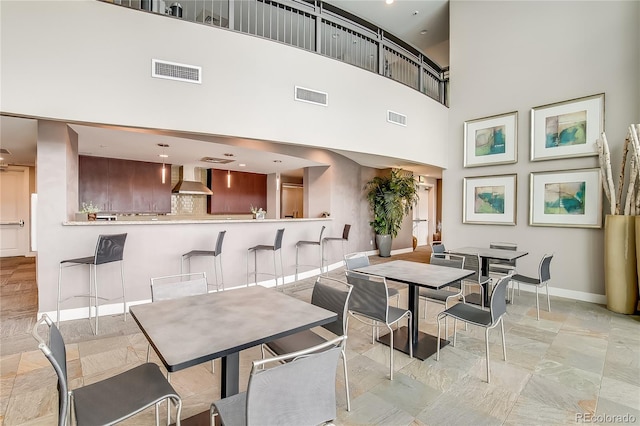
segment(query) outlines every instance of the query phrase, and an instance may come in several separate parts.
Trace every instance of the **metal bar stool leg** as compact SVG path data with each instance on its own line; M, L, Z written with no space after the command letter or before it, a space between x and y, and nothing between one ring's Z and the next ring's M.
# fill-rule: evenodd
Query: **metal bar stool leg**
M298 277L299 261L299 247L296 243L296 254L295 273L295 281L298 281Z
M124 270L123 261L120 261L121 277L122 287L123 301L124 319L125 323L127 319L127 308L125 290L124 274Z
M278 251L279 251L281 267L282 283L283 287L285 283L285 278L283 266L282 252L280 248ZM274 254L274 260L275 258L275 252Z
M95 335L98 335L99 315L99 301L97 277L97 269L96 265L92 265L90 266L93 270L93 279L95 294L95 308L96 312L95 321Z
M61 282L62 268L62 264L60 264L59 267L58 285L57 294L57 316L56 320L57 322L56 326L59 327L60 319L60 311L61 291Z

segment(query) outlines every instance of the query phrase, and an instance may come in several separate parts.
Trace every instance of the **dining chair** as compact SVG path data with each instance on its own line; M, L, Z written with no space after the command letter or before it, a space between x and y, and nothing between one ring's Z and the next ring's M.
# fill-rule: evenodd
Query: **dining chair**
M253 273L254 277L254 281L257 285L258 274L273 275L275 279L275 284L276 290L278 285L278 277L276 263L276 253L280 253L282 283L284 286L284 272L282 258L282 246L283 236L285 229L282 228L277 230L275 239L273 245L257 245L249 248L247 254L247 286L249 286L249 256L252 252L254 255L254 268ZM273 254L274 272L273 274L265 272L258 272L257 253L261 251L271 251Z
M336 313L338 317L336 321L323 325L322 327L337 336L346 336L348 328L348 309L352 286L343 281L323 276L318 276L312 290L311 303L312 304ZM262 344L262 358L265 358L265 350L276 356L299 351L324 343L327 339L310 330L306 330L284 337ZM348 380L347 360L345 350L346 340L341 340L341 355L343 362L347 408L350 412L350 404Z
M504 360L506 361L506 348L503 316L506 312L506 297L507 287L512 277L512 273L499 279L491 296L489 311L477 307L462 303L456 304L437 315L438 331L438 339L440 339L441 324L440 319L450 317L454 318L454 328L453 345L455 348L457 321L459 320L469 324L485 328L485 347L486 351L487 383L490 383L490 365L489 342L488 334L490 329L494 328L499 324L501 328L502 343ZM440 345L437 345L436 360L439 361L440 353Z
M438 257L444 257L445 252L446 254L446 249L444 244L442 243L432 243L431 246L432 254L435 254L437 258Z
M507 260L491 259L490 258L488 266L488 273L494 273L500 275L508 275L511 271L515 273L516 267L516 259L509 261ZM491 242L489 245L490 248L495 249L509 250L516 251L517 249L517 244L513 243L505 242Z
M392 326L405 317L408 319L409 333L409 345L410 357L413 358L412 322L412 316L411 311L388 305L388 287L385 277L365 274L353 271L346 271L347 282L353 286L352 294L349 305L349 312L351 316L366 324L377 328L385 326L389 330L390 338L390 380L393 380L394 362L394 347L393 342L394 338Z
M180 420L182 405L181 398L162 373L155 363L145 363L112 377L70 390L68 382L67 361L65 343L59 330L47 314L43 314L33 328L32 334L38 343L38 347L44 354L56 372L58 384L58 426L68 425L73 417L78 425L111 425L121 422L155 405L156 426L159 424L159 403L167 399L168 408L170 400L176 408L176 425L180 425ZM38 332L38 327L44 323L48 327L49 335L48 344ZM167 419L167 424L170 424L170 414Z
M222 287L223 292L224 290L224 282L222 264L222 248L226 230L218 232L218 233L214 250L192 250L186 253L181 256L181 266L180 273L184 274L184 266L185 260L189 260L189 272L191 272L191 259L194 257L212 257L215 280L216 292ZM220 272L220 280L218 280L218 268Z
M481 260L479 254L466 254L451 252L451 254L464 257L464 269L475 271L474 274L464 279L462 283L464 292L464 285L477 286L480 290L480 304L483 309L485 306L485 297L484 295L485 291L489 291L489 288L492 282L492 278L481 274Z
M548 284L551 278L550 267L554 254L545 254L541 260L538 269L538 276L535 277L518 274L513 275L512 280L518 284L518 288L520 283L535 286L536 298L536 306L537 320L540 320L539 311L539 303L538 292L539 288L543 286L546 287L547 300L548 312L550 312L550 300ZM511 301L514 300L515 293L512 287Z
M299 262L299 249L303 247L310 246L317 246L319 253L319 263L320 273L324 272L323 271L322 256L322 246L323 234L327 226L322 226L320 232L318 240L309 241L307 240L301 240L297 242L295 246L296 248L295 278L295 281L298 281L298 274L299 266L316 266L314 265L301 265Z
M324 270L327 274L329 265L326 266L326 271L324 265L327 260L326 257L326 253L327 243L338 241L341 242L342 252L342 258L344 258L345 252L345 245L348 240L350 232L351 226L350 224L345 224L343 228L342 237L325 237L322 239L321 256L321 271Z
M336 417L336 374L338 359L342 351L343 342L348 337L340 336L318 345L299 351L271 358L253 361L246 392L240 393L214 402L210 407L211 425L217 424L239 426L261 426L265 424L283 426L318 425L333 421ZM279 364L270 368L264 367L273 363Z
M424 316L422 317L426 319L427 304L430 302L437 303L445 306L446 310L450 301L462 299L463 303L465 302L465 298L461 281L458 282L454 283L446 289L433 289L422 287L419 288L419 298L425 300ZM435 256L432 252L430 264L455 268L460 269L464 269L464 265L465 257L447 254L442 257ZM448 336L448 322L445 322L445 336Z
M344 256L345 268L347 270L353 270L357 268L368 266L370 265L369 257L363 252L354 252ZM388 290L389 298L396 298L396 307L400 306L399 305L399 293L398 289L389 286Z
M95 315L95 323L94 334L98 335L99 319L99 300L108 300L119 299L120 297L110 299L98 296L97 266L119 261L121 279L124 319L126 322L127 307L125 289L123 259L124 249L127 233L121 234L99 235L93 256L62 260L59 265L58 283L57 292L57 314L56 321L58 327L60 322L60 304L68 299L79 297L84 297L89 299L89 320L91 324L92 308L91 300L94 299ZM84 265L89 265L89 293L72 295L64 299L61 298L62 290L62 270L70 267L81 266Z

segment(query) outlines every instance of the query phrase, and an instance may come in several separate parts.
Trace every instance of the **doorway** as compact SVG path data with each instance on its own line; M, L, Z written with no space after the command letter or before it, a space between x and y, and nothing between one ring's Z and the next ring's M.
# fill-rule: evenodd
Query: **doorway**
M20 166L11 166L0 172L0 257L28 256L29 252L29 168Z
M418 183L418 188L419 200L413 210L413 235L417 240L417 246L422 246L429 245L430 213L430 199L432 186L426 184Z

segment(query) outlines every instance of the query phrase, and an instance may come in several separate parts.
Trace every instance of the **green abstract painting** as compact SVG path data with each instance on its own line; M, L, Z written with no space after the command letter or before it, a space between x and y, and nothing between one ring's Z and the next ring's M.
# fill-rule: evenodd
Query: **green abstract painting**
M504 214L505 210L505 186L480 186L475 188L474 207L474 212L478 214Z
M545 184L544 197L544 214L570 215L585 215L585 195L586 181L579 182L549 183Z
M566 114L547 117L545 124L545 148L551 148L575 145L582 145L586 144L587 114L587 110Z
M475 136L475 156L481 156L503 154L506 152L505 133L506 126L502 125L494 127L477 130Z

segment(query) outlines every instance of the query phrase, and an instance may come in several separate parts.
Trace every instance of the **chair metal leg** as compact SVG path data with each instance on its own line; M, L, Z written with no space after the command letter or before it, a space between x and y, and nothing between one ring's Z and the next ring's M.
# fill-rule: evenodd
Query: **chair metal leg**
M412 323L412 314L410 311L408 316L409 334L409 346L410 358L413 358L413 347L414 341L413 343ZM438 342L438 347L439 345L439 340Z
M218 257L219 257L218 263L219 261L220 274L222 290L224 291L225 289L223 272L222 261L222 254L220 253Z
M437 346L436 357L436 361L439 361L440 345L440 340L441 332L440 334L441 329L440 316L437 316L437 322L438 328L437 341L436 348Z
M97 279L97 269L96 265L92 265L93 271L93 278L95 294L95 307L96 311L95 322L95 335L98 335L99 310L98 288Z
M457 332L456 334L457 326L457 320L458 319L454 318L454 332L453 337L453 346L454 348L456 344L456 340Z
M546 290L547 296L548 312L550 312L550 299L549 292L548 283L545 283Z
M489 328L485 328L485 336L486 356L487 377L487 383L490 383L490 364L489 343L489 339L488 335L489 331Z
M121 261L120 260L122 289L123 299L124 320L126 323L127 317L127 309L126 300L125 289L124 274L124 270L123 261Z
M61 282L62 268L62 264L60 264L59 269L58 283L57 296L57 313L56 322L57 327L59 327L60 321L60 311L61 291Z
M538 286L535 287L536 293L536 302L537 320L539 320L540 319L539 314L539 305L538 290Z
M280 248L279 253L280 257L282 281L282 285L284 286L285 282L285 278L283 265L282 252ZM275 258L275 252L274 254L274 260Z
M347 411L351 411L350 400L349 388L348 381L348 376L347 361L346 354L344 348L343 348L341 352L342 353L343 365L344 369L345 387L346 396L347 404Z
M390 380L393 380L394 360L394 339L393 332L392 328L387 325L388 330L389 328L390 336Z
M299 248L297 244L296 247L296 254L295 273L295 281L298 281L298 277L299 259Z
M503 349L503 353L504 361L506 361L507 360L506 353L505 334L504 329L504 322L502 317L500 318L501 326L502 343Z

